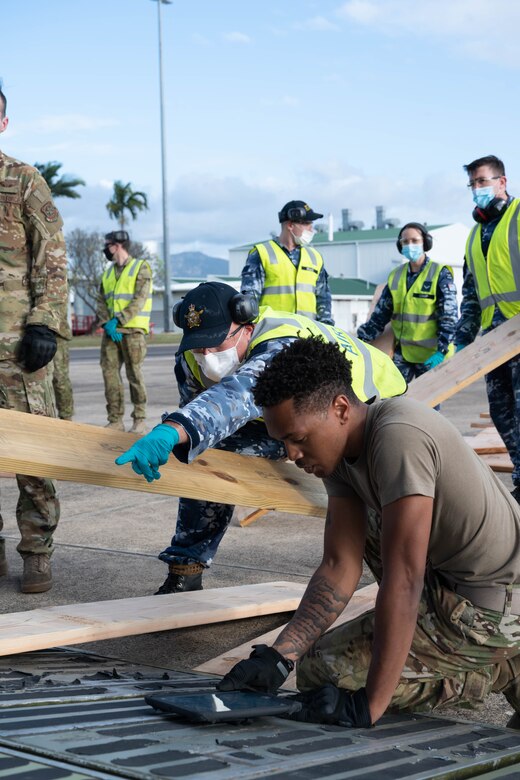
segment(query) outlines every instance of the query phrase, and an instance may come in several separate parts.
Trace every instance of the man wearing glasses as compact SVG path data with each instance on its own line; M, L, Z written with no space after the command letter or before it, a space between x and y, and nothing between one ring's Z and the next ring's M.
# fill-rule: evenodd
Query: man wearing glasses
M507 181L503 162L493 154L475 160L464 167L469 177L468 188L472 190L475 206L472 216L476 223L470 232L466 245L464 272L463 299L454 342L458 351L473 341L481 328L486 333L520 312L520 252L519 243L520 201L507 193ZM517 355L485 376L491 418L507 448L514 466L512 477L514 486L513 495L520 504L520 356Z

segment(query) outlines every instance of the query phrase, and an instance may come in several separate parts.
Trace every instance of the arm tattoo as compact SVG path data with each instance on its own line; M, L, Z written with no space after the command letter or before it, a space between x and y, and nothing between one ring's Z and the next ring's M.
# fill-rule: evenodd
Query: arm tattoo
M349 594L338 591L333 583L322 575L315 573L311 579L300 604L291 621L283 630L275 643L276 649L283 655L294 653L300 656L327 630L343 611L349 599Z

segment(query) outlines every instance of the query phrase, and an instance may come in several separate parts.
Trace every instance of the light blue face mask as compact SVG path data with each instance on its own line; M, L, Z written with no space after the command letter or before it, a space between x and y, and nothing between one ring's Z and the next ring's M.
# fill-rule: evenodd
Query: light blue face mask
M411 244L402 246L401 254L409 261L416 262L423 255L424 251L423 244Z
M486 208L495 196L494 189L491 185L487 187L478 188L472 190L473 196L473 200L478 208Z

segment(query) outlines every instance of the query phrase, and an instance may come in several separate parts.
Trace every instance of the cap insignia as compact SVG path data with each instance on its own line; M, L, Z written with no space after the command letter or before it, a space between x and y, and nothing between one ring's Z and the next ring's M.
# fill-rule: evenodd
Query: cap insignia
M186 324L189 329L201 326L201 316L205 309L196 310L194 304L190 304L188 308L188 312L185 316Z

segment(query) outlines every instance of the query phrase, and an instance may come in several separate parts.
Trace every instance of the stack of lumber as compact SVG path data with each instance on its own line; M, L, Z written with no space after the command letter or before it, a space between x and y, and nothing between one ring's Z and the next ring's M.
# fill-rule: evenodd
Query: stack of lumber
M464 436L465 440L469 445L495 472L513 472L513 464L505 446L498 432L491 422L488 420L480 433L474 436ZM471 423L471 427L481 427L480 423ZM487 419L488 415L484 413L480 418Z

